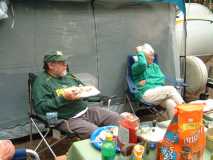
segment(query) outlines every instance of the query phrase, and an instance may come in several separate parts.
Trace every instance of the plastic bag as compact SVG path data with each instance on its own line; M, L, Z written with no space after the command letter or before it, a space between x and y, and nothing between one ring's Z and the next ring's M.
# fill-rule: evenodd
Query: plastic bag
M0 1L0 20L3 19L4 19L8 18L7 9L8 11L7 3L4 1Z

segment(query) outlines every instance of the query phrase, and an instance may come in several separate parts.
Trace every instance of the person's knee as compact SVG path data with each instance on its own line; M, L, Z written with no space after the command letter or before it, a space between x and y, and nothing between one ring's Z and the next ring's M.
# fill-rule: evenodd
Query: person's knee
M120 117L120 116L117 112L111 111L107 111L104 116L103 118L104 120L101 125L118 125Z
M89 138L92 133L96 130L98 126L91 124L93 125L88 125L83 128L82 128L77 131L79 134L80 138L85 139Z
M112 120L111 119L112 123L112 124L117 125L119 124L120 115L116 112L111 112L111 116Z
M172 96L173 94L173 96L178 94L179 96L179 93L175 87L173 86L166 86L166 91L169 96Z
M170 92L175 92L176 90L177 89L173 86L165 86L167 90L172 91Z
M148 103L153 103L151 104L155 103L155 102L152 97L152 94L145 94L139 98L141 99L139 100L144 101Z

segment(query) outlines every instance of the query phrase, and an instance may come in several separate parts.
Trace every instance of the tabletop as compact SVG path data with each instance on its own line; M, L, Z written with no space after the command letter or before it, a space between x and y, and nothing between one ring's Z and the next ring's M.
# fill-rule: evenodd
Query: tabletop
M100 151L96 149L91 145L90 140L91 139L85 139L87 140L83 140L75 142L74 142L70 148L67 153L67 160L101 160L101 155ZM152 160L156 159L156 150L151 150L148 155L146 153L144 156L143 160ZM210 160L211 153L207 150L205 150L204 159L205 160ZM119 160L120 158L119 159L120 154L117 154L115 160Z
M94 148L91 143L90 139L86 139L84 140L78 141L73 143L71 147L69 149L67 153L67 160L101 160L101 155L100 151ZM155 160L156 158L157 151L155 150L151 150L150 149L149 154L144 153L143 160ZM204 160L210 160L211 153L206 148L204 155ZM164 122L157 124L161 127L167 127L170 122L171 121L164 121ZM120 159L120 155L119 152L116 156L115 160L119 160ZM149 122L145 123L142 124L146 125L150 123L151 122L147 123Z

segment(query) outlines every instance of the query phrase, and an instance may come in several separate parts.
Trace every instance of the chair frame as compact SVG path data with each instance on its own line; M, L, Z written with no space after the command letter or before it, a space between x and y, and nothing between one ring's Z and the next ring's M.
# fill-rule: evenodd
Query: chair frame
M69 130L69 132L60 130L58 127L61 123L65 121L66 120L59 120L56 122L52 124L52 123L50 124L47 119L43 116L39 115L40 114L35 113L33 104L32 93L32 86L37 76L33 73L29 73L28 76L28 91L29 111L28 113L30 121L30 144L32 149L33 131L33 125L41 137L41 140L35 148L34 150L37 151L37 150L43 142L47 145L46 146L50 151L54 158L56 158L56 155L52 148L55 145L64 139L68 137L75 137L80 138L77 133L74 132ZM46 138L48 134L53 132L54 130L58 131L63 134L63 137L55 142L51 144L48 143L46 139ZM43 133L39 127L38 122L39 124L39 122L43 124L47 130L43 135Z
M69 132L61 130L58 127L61 123L65 121L66 123L66 120L59 120L55 123L54 124L50 124L45 117L38 114L33 110L34 106L33 107L32 90L32 86L37 76L33 73L28 73L28 89L29 113L28 113L30 121L30 144L32 149L32 143L33 137L32 139L33 132L32 134L33 126L34 126L38 132L42 139L41 140L36 147L35 150L36 151L42 143L43 142L45 143L47 147L50 151L54 158L56 158L56 155L53 150L52 147L67 137L76 137L80 139L80 136L76 133L68 128L68 130ZM117 97L115 96L106 96L100 95L96 97L83 99L89 102L102 102L108 105L107 106L108 110L109 110L111 103L112 99ZM54 130L59 131L64 135L61 139L57 140L55 143L49 144L46 139L45 139L48 134L54 131ZM43 134L41 130L39 128L37 121L40 122L45 125L45 127L47 130L45 134ZM86 85L80 81L79 78L74 75L71 75L82 85Z
M132 101L134 101L134 93L135 95L138 91L139 92L137 87L134 83L131 77L131 67L134 62L134 60L133 56L136 56L134 55L128 55L127 60L127 71L126 76L127 86L126 103L128 102L129 105L133 113L135 114L135 112ZM142 110L147 110L154 114L158 117L158 116L163 118L165 117L161 111L157 108L163 108L159 106L161 105L156 105L149 103L148 103L141 99L138 103L139 103L139 106L143 106L144 107L139 109ZM167 75L166 78L166 80L173 84L176 87L182 87L187 85L183 83L183 81L172 80L170 77L169 79ZM154 60L153 64L154 63L158 64L158 56L159 55L155 54Z
M19 148L18 150L17 148L13 157L12 160L25 160L30 156L31 158L32 156L34 160L40 160L40 158L37 152L34 151L34 150L22 148Z

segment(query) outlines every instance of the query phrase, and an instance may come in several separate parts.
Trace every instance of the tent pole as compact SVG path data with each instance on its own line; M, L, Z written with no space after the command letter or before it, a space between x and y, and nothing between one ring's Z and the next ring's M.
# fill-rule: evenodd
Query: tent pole
M187 69L186 66L186 59L187 55L186 51L187 39L187 24L186 15L186 11L184 14L184 27L183 25L184 29L184 83L186 83L186 73ZM184 86L183 91L183 96L185 100L186 89L186 86ZM183 0L184 5L185 3L185 1Z

